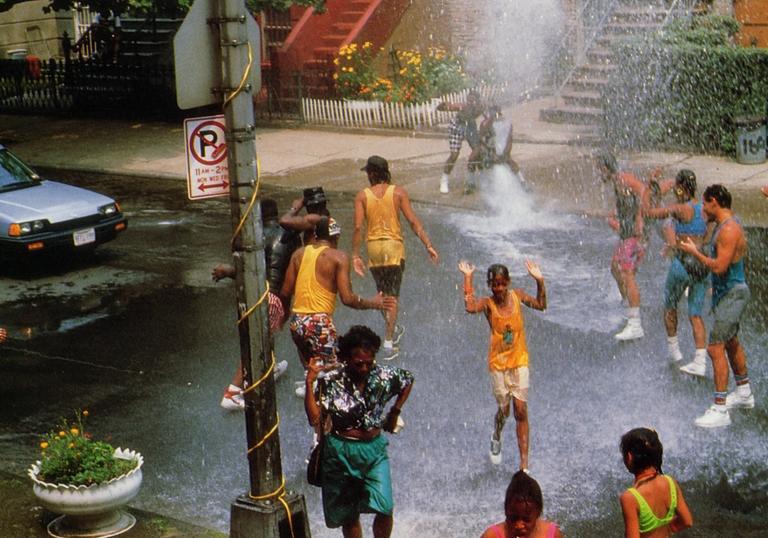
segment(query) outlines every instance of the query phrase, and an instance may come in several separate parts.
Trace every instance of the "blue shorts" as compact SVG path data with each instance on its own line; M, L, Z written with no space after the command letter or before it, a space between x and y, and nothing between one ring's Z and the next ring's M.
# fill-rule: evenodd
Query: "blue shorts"
M688 272L677 257L673 257L670 264L665 285L664 298L664 305L667 310L676 310L679 302L687 287L688 289L688 313L689 317L698 316L702 315L705 298L709 284L709 278L706 276L696 281Z
M389 461L387 451L388 441L382 434L369 441L350 440L331 434L325 437L325 446L322 454L321 471L323 479L322 490L322 502L326 526L333 529L355 521L361 513L379 513L390 516L393 511L393 501Z

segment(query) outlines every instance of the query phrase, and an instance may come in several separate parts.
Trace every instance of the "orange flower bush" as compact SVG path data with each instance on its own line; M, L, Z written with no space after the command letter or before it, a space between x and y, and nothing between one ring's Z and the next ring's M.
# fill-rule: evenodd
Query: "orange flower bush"
M435 97L471 86L472 81L465 73L460 59L440 48L430 48L424 53L418 50L393 50L389 52L391 77L380 77L372 66L375 54L372 43L366 42L361 45L353 43L341 47L334 61L337 71L334 76L338 93L344 98L353 99L411 103L423 102Z

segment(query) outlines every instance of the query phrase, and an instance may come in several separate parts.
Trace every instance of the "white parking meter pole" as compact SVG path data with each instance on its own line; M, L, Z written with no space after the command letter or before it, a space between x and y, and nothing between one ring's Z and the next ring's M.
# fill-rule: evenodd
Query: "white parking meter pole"
M218 0L218 23L221 51L222 89L227 139L231 218L233 230L233 247L241 360L245 381L244 389L247 449L249 468L249 494L239 496L232 506L230 537L263 536L291 536L298 538L308 536L303 497L294 498L285 492L281 463L274 379L272 372L274 362L268 324L268 306L263 234L260 207L257 196L258 185L252 89L249 83L249 70L260 69L258 44L249 43L246 22L246 8L243 0Z

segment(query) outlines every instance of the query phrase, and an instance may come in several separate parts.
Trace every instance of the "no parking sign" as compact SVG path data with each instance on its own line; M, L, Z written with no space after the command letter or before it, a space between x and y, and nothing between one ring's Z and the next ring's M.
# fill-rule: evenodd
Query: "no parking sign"
M185 119L184 123L185 143L185 151L187 160L188 196L190 200L194 200L229 195L229 186L225 121L223 115Z

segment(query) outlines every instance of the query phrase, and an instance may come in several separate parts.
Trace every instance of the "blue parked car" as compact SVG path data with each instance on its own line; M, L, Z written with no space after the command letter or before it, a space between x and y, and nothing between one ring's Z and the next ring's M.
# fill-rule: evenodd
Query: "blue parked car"
M21 259L32 252L50 252L56 250L80 251L93 249L98 245L113 239L127 227L127 221L117 202L108 197L86 189L42 179L18 157L0 144L0 256Z

